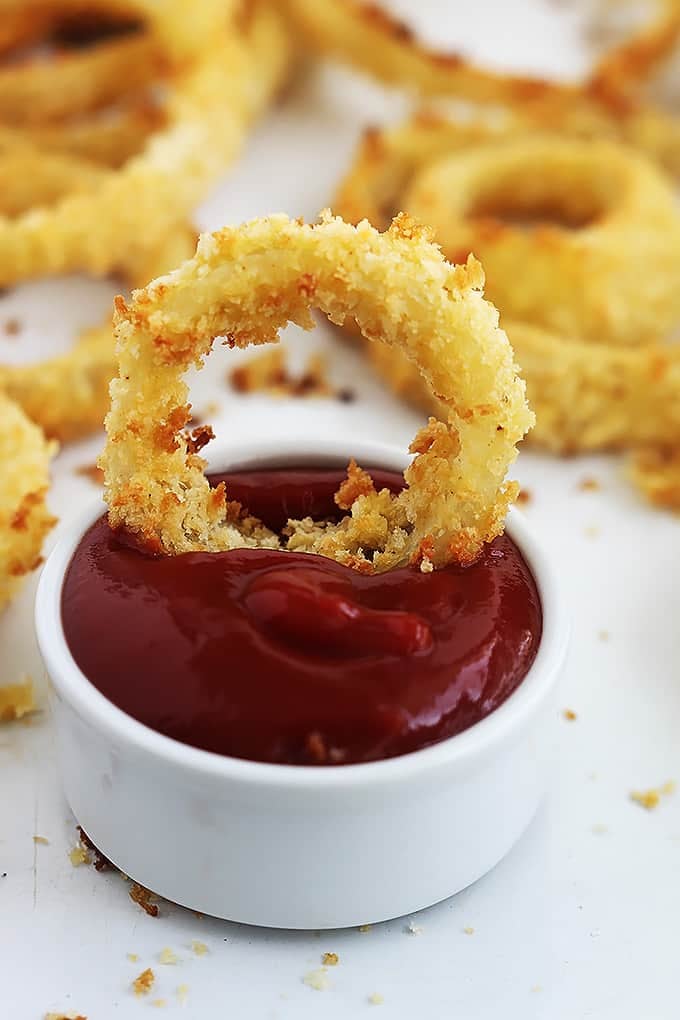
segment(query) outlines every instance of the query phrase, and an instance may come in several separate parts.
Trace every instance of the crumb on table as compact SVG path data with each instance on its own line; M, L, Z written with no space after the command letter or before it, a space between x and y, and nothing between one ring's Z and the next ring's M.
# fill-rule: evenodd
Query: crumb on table
M563 710L563 715L565 719L569 721L573 721L577 719L577 714L572 710L567 708Z
M322 956L322 964L326 966L334 966L338 965L339 961L339 957L337 953L333 952L324 952Z
M180 1003L180 1005L184 1005L187 999L189 991L189 988L187 984L182 984L177 987L176 992L177 997Z
M468 926L467 926L463 928L463 932L467 935L473 935L475 931L474 927Z
M40 845L49 845L49 841L46 837L39 835L33 835L33 843Z
M196 956L202 956L206 955L210 951L207 945L201 941L194 939L191 942L191 948Z
M366 933L370 932L372 927L371 924L363 924L358 927L358 931L361 933Z
M523 505L525 506L532 502L533 496L531 490L525 488L521 488L518 494L516 501L518 505Z
M647 810L652 810L656 808L663 796L667 796L673 793L675 789L675 785L674 781L669 781L657 788L652 788L642 791L633 791L629 794L631 800Z
M147 968L138 975L132 982L132 987L135 995L138 996L147 995L151 990L155 981L155 976L151 968Z
M380 993L374 992L368 996L368 1000L369 1004L374 1005L380 1005L384 1003L384 997Z
M302 979L303 983L309 987L317 991L325 991L329 986L329 982L326 967L321 967L310 971L305 974Z
M159 962L164 965L173 965L177 964L179 958L178 957L171 947L164 947L159 954Z
M579 481L578 487L580 491L588 492L591 491L600 491L601 486L598 480L593 477L587 476Z
M91 860L89 852L86 848L81 845L77 845L70 850L68 855L72 866L74 867L78 867L84 864L89 864Z

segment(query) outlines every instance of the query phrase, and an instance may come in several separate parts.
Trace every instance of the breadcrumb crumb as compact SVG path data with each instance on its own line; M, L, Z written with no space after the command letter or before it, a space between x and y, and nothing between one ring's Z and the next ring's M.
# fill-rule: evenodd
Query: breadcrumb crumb
M328 989L329 983L326 966L309 971L302 979L303 983L314 990L321 991Z
M521 488L517 495L516 501L518 505L527 505L532 502L533 498L533 493L529 489Z
M155 981L155 976L153 972L149 967L142 972L138 976L132 983L132 987L135 995L138 996L147 995L151 990Z
M72 1013L63 1013L49 1012L44 1015L44 1020L89 1020L85 1015Z
M603 630L598 631L598 639L604 642L609 641L610 635L609 631L603 629Z
M154 1007L161 1008L165 1007L167 1005L167 1001L163 998L159 998L151 1001L151 1005Z
M592 826L591 830L593 834L597 835L601 835L606 834L609 830L607 825L601 823L597 823Z
M69 852L69 857L72 867L78 867L84 864L88 864L92 861L90 855L87 849L79 845L72 848Z
M337 953L333 952L325 952L322 956L322 964L326 966L334 966L338 965L339 961L339 957Z
M674 781L669 781L657 788L651 788L645 791L632 791L630 794L630 799L647 810L654 810L658 805L662 796L666 796L672 794L675 789L675 785Z
M191 941L191 948L195 955L199 956L203 956L208 954L209 950L208 946L201 941L195 939Z
M185 1005L188 996L189 990L188 985L184 984L178 986L176 990L176 994L179 1001L180 1005Z
M49 841L46 837L39 835L33 835L33 843L40 845L49 845Z
M592 491L600 491L601 486L598 480L593 477L585 477L578 483L578 489L585 492Z
M164 947L159 954L159 962L164 965L173 965L177 964L179 958L170 947Z
M159 910L158 906L152 900L153 895L149 890L137 883L134 883L129 892L130 898L136 903L150 916L154 917L158 916Z
M134 953L127 953L126 955L128 960L131 962L138 962L139 958L138 954Z
M474 927L467 926L463 928L463 932L467 935L473 935L475 931Z
M379 993L375 992L368 995L368 1000L369 1004L374 1005L380 1005L384 1003L384 997Z
M370 924L363 924L358 927L358 931L361 933L366 933L371 931L372 925Z
M569 721L573 721L577 719L577 714L573 710L569 709L564 709L563 714L564 718Z
M423 934L423 927L416 924L410 919L404 929L404 931L408 934L416 936Z

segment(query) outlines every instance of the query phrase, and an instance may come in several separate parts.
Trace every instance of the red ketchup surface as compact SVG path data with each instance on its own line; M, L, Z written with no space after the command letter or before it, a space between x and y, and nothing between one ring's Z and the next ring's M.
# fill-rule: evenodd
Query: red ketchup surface
M68 568L62 595L63 626L72 656L93 685L122 710L153 729L188 744L222 754L266 762L307 765L367 762L410 752L459 733L488 715L518 687L535 657L542 629L541 607L534 580L516 545L505 535L492 542L474 565L423 573L413 566L369 576L316 555L250 549L152 559L118 541L103 516L86 532ZM212 476L213 483L225 479L228 494L277 531L289 518L342 516L332 500L345 472L303 468ZM376 485L399 490L402 476L373 470Z

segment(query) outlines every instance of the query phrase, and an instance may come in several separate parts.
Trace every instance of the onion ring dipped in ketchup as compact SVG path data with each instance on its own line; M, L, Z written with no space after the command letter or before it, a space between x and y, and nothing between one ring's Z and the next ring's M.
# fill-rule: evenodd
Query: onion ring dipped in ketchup
M402 754L451 736L485 717L515 689L531 666L541 637L541 608L534 580L518 549L503 532L506 509L518 490L505 474L532 419L507 338L499 328L496 310L481 297L483 276L477 262L452 268L419 225L399 216L385 234L326 215L313 227L275 216L201 238L195 259L116 306L119 376L113 384L104 466L109 513L89 530L73 557L63 588L64 631L73 657L90 681L131 716L183 742L227 755L276 763L329 765L371 761ZM350 314L367 337L386 340L414 358L442 402L447 421L430 420L411 443L415 457L402 476L349 464L348 471L288 468L207 478L199 452L211 430L183 431L190 415L183 373L206 354L217 335L238 346L276 340L278 329L291 319L311 328L310 307L318 307L337 321Z

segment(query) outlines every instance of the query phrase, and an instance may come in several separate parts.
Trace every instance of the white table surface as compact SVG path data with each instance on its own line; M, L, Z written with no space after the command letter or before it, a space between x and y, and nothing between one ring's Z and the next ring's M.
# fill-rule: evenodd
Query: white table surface
M680 941L680 794L667 797L650 813L629 800L629 792L680 778L679 587L676 582L679 520L644 506L621 476L621 463L613 458L554 459L523 452L515 474L534 496L527 509L531 523L551 548L573 609L573 640L559 705L577 712L577 720L558 719L555 774L546 804L517 847L494 871L468 890L412 919L423 931L410 934L406 918L375 926L367 933L351 930L321 934L266 931L198 916L165 903L158 918L147 917L131 902L121 877L71 865L66 852L75 844L75 823L60 791L49 712L0 728L0 1013L7 1020L39 1018L48 1010L75 1011L95 1020L148 1015L152 999L166 999L166 1012L199 1018L347 1018L377 1009L386 1017L480 1020L503 1018L662 1020L680 1015L677 973ZM213 227L272 210L313 217L328 201L362 124L398 114L402 101L339 69L326 68L306 79L254 135L243 158L198 213L201 227ZM386 395L357 354L334 342L330 329L287 339L296 357L319 347L328 350L332 379L357 391L356 404L237 397L224 385L224 373L239 354L216 352L197 384L196 407L213 398L221 405L213 423L223 436L306 429L377 437L406 445L418 418ZM579 73L587 62L579 42L579 12L564 4L547 12L528 2L426 3L393 3L438 42L460 40L489 60L557 74ZM23 287L0 299L0 322L17 315L25 325L20 339L0 338L2 359L34 358L69 342L76 325L99 321L113 292L111 284L59 279ZM41 678L31 619L35 577L0 620L0 682L11 681L24 671ZM103 440L99 437L65 448L55 463L51 505L63 522L98 492L74 467L93 462ZM326 991L315 991L301 981L327 950L340 954ZM147 999L134 999L129 982L147 965L157 973L156 989ZM168 945L181 959L175 966L160 965L157 954ZM189 948L192 938L204 942L210 951L199 958ZM581 491L579 481L597 477L600 491ZM187 1002L181 1007L175 990L188 985ZM372 992L383 996L382 1006L368 1003ZM33 835L46 836L49 845L35 845Z

